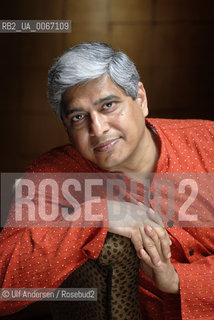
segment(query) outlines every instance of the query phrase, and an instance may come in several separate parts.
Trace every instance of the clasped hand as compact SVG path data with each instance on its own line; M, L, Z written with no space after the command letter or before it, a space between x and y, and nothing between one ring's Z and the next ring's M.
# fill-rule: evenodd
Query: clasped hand
M150 208L145 207L143 204L139 205L127 202L123 202L108 200L108 210L109 226L108 231L114 233L130 238L136 250L136 252L141 262L140 262L142 271L153 280L157 288L166 293L179 293L179 278L170 260L171 254L170 249L171 241L162 221L159 215Z

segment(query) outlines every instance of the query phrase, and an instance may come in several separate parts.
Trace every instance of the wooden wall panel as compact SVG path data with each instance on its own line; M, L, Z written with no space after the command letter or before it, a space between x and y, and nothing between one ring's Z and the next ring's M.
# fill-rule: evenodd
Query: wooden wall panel
M117 25L112 25L111 30L111 42L112 46L118 50L125 51L136 64L137 67L148 67L151 62L151 57L150 53L151 47L150 48L151 41L150 43L151 33L151 25L144 25L139 24L131 26L128 24L115 24Z
M87 41L98 41L107 42L108 44L109 39L109 35L106 24L99 24L83 23L85 24L77 23L73 23L72 26L72 34L69 34L69 33L65 35L65 47L68 48L72 47L74 45Z
M23 34L21 40L20 47L21 45L20 60L20 66L23 71L23 68L37 69L41 68L45 70L50 67L54 59L59 55L60 55L63 49L63 43L62 34L50 34L46 33L46 34L40 33L42 34L36 33L38 34Z
M78 0L23 0L15 1L1 0L0 5L1 19L72 19L72 32L67 34L0 34L1 47L0 54L0 65L2 77L0 79L1 97L0 106L2 113L0 128L3 137L2 146L4 157L1 158L1 171L22 171L31 162L34 157L51 148L67 142L67 138L62 126L52 112L48 103L46 95L47 72L55 58L68 48L83 41L102 41L110 43L117 49L124 50L134 61L139 71L147 91L150 111L151 116L178 118L182 117L214 119L213 97L214 51L213 41L214 29L214 0Z
M32 115L22 114L20 121L20 128L21 126L20 135L20 143L19 147L21 156L30 155L34 157L39 154L46 152L50 147L50 140L53 147L59 145L59 138L58 131L62 129L62 125L55 116L54 114L42 114L42 116L39 114L30 114Z
M108 34L108 6L109 0L87 0L78 1L70 0L65 0L65 18L72 20L72 33L65 34L65 43L66 49L76 44L86 41L100 41L107 42L109 41Z
M46 114L51 112L50 107L48 103L47 94L47 70L41 70L37 68L33 69L26 69L21 74L21 83L20 87L21 103L21 109L23 114L33 114L37 113Z
M83 0L79 1L71 0L65 0L64 5L65 6L64 10L66 17L66 19L72 19L73 23L77 23L86 24L84 23L93 24L104 24L107 22L108 8L108 1L110 0Z
M121 0L109 0L109 18L110 22L117 23L130 23L130 22L134 24L137 23L150 22L152 19L152 1L150 0L125 0L127 1Z
M214 3L213 0L172 0L157 0L155 2L156 22L172 22L185 21L189 23L199 21L197 22L211 21L213 22Z

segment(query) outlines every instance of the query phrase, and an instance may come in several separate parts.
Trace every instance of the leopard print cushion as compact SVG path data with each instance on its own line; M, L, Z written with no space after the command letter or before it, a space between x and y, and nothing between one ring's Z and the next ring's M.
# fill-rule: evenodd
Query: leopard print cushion
M127 320L140 320L141 318L139 302L138 285L139 261L135 251L134 247L129 239L112 233L108 233L106 238L105 243L97 260L89 260L75 271L62 283L61 287L80 288L98 288L97 301L60 301L51 303L51 309L54 320L64 319L81 320Z
M97 301L41 301L34 303L25 309L13 315L4 317L4 319L13 320L43 319L50 320L119 320L141 320L138 292L138 283L139 261L134 248L130 240L124 237L114 234L108 233L106 239L105 243L97 260L88 260L65 280L60 287L65 288L97 288Z

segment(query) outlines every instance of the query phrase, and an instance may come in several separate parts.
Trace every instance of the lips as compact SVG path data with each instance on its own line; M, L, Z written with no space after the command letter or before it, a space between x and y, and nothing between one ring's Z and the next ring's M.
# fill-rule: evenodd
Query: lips
M102 152L109 151L119 140L119 138L114 139L110 140L109 140L99 144L94 148L94 151L98 152Z

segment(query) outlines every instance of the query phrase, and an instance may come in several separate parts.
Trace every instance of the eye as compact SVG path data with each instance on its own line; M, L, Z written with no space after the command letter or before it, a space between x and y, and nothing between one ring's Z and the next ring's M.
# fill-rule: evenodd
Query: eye
M85 118L85 115L81 114L74 116L71 118L72 123L73 122L77 122Z
M114 106L114 102L110 102L106 103L103 107L103 109L107 109L107 110L113 107Z

